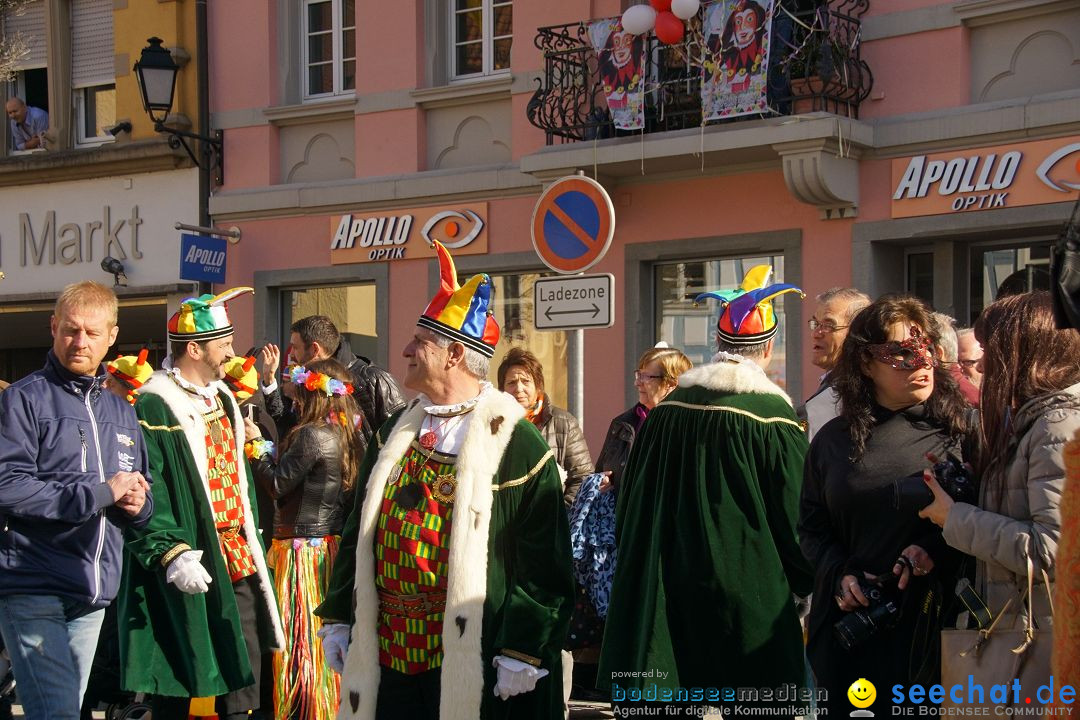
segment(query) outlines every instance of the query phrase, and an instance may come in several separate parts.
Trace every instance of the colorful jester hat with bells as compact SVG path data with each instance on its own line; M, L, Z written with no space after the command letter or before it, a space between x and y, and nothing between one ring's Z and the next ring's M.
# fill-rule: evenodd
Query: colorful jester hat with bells
M205 294L197 298L188 298L182 302L178 311L171 316L168 323L168 341L192 341L201 342L225 337L233 334L234 330L227 313L227 302L240 295L255 292L249 287L237 287L216 295Z
M152 366L147 362L148 348L143 348L137 356L119 356L108 363L106 367L111 377L128 389L127 399L129 403L134 404L138 389L148 380L154 371Z
M719 338L731 345L755 345L767 341L776 334L778 327L772 302L775 297L790 292L798 292L801 298L806 296L800 289L790 284L770 284L772 268L766 264L752 267L746 274L740 287L734 290L702 293L695 298L695 305L708 298L719 299L722 309L717 325Z
M239 403L246 401L257 391L258 374L254 367L256 359L254 356L235 356L226 361L224 366L225 372L224 380Z
M489 358L493 357L500 335L500 330L492 315L491 309L493 290L491 278L486 274L476 274L462 286L458 286L456 269L450 254L440 242L434 241L440 267L440 287L416 324L460 342Z

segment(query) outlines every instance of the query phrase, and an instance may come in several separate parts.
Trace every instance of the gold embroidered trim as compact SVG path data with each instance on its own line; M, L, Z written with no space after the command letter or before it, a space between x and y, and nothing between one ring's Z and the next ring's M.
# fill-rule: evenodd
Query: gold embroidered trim
M151 425L143 420L139 420L139 425L150 431L182 432L183 428L179 425L175 426Z
M163 555L159 563L164 567L168 566L174 559L184 552L192 550L191 546L185 543L180 543L172 548Z
M766 418L745 410L728 406L721 406L701 405L686 403L681 401L665 400L659 404L664 405L675 406L693 410L716 411L728 412L748 417L762 423L785 423L797 428L802 429L798 421L785 418Z
M500 484L493 484L492 489L496 491L513 487L524 484L538 473L544 464L550 459L554 457L554 453L550 448L547 452L525 476Z
M540 659L514 650L503 648L498 653L506 657L524 662L538 668L541 663Z

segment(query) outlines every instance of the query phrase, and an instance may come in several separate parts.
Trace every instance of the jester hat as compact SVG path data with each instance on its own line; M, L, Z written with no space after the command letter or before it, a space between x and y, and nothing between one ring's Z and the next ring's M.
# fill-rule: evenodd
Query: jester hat
M224 366L225 372L224 380L239 402L247 401L257 390L258 374L254 367L256 358L252 356L235 356L226 361Z
M476 274L462 286L458 286L456 269L452 258L441 242L433 241L438 256L440 269L440 287L416 324L460 342L489 358L493 356L501 332L492 315L491 309L493 285L488 274Z
M731 345L754 345L766 342L776 334L778 327L772 302L775 297L790 292L798 293L801 298L806 296L797 286L782 283L770 284L773 269L767 265L759 265L751 268L746 274L739 288L728 291L718 291L702 293L695 298L695 305L708 297L718 300L721 305L721 312L717 325L718 338Z
M115 378L131 390L137 390L149 379L155 369L147 362L148 348L142 348L137 356L119 356L115 359L107 363L106 367L111 376Z
M227 313L227 302L238 295L255 292L249 287L238 287L226 291L218 295L205 294L197 298L189 298L182 301L179 310L170 317L168 324L168 341L192 341L201 342L225 337L233 334L234 330Z

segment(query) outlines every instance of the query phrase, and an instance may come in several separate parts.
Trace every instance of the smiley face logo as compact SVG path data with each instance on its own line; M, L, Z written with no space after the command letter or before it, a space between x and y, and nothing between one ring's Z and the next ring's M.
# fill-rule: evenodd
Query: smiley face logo
M849 700L854 707L862 709L867 708L873 704L876 698L876 689L872 683L864 678L860 678L853 683L849 688L847 694Z

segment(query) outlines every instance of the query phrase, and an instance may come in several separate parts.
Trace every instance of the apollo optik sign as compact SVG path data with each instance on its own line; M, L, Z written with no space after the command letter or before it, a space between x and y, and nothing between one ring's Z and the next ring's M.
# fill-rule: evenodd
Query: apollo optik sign
M965 212L1069 201L1075 199L1080 188L1080 136L1070 137L896 159L892 164L892 196L891 217L896 218Z

